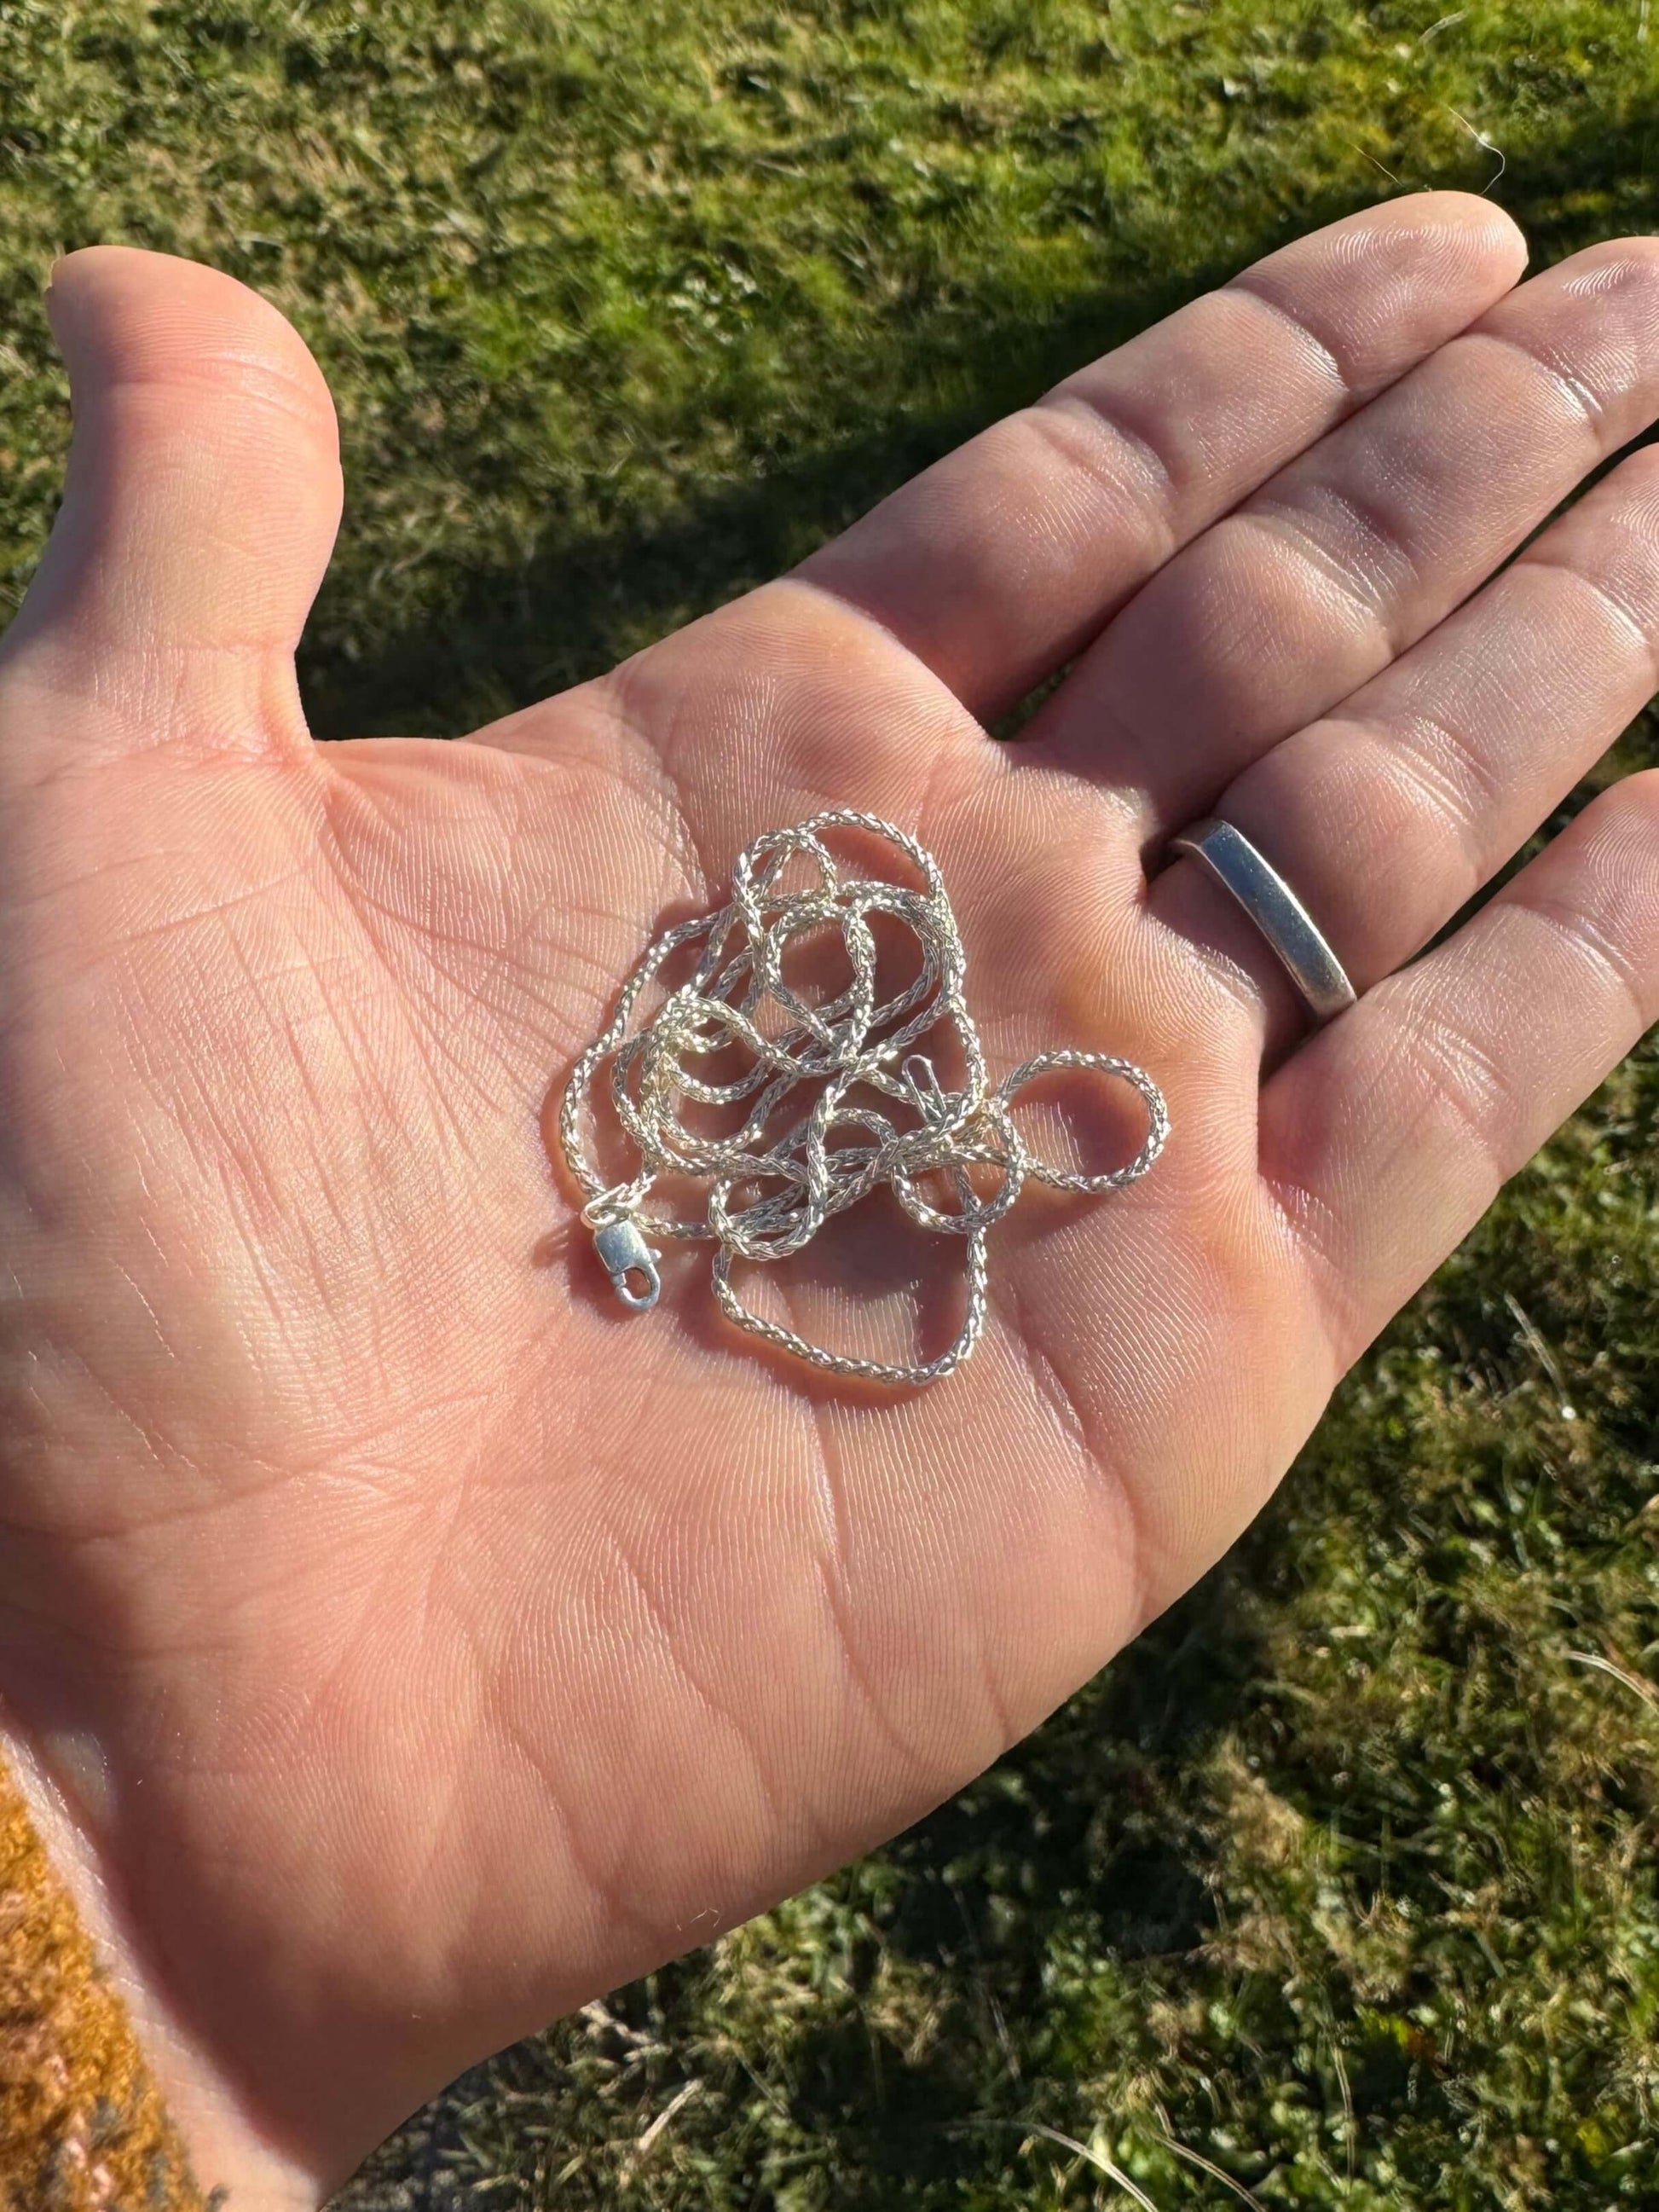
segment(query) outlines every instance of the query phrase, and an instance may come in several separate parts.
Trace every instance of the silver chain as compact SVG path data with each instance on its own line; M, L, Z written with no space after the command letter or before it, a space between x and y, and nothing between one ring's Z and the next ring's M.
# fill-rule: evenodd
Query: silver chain
M1032 1057L993 1089L963 993L965 953L935 860L903 830L866 811L834 808L756 838L737 860L727 906L664 932L626 981L610 1024L574 1064L562 1101L557 1132L568 1169L586 1198L581 1213L620 1297L637 1309L656 1303L658 1254L644 1236L715 1241L712 1286L722 1310L738 1326L829 1372L915 1386L947 1376L972 1352L987 1317L987 1232L1015 1204L1027 1175L1061 1189L1097 1194L1124 1187L1152 1167L1170 1133L1160 1089L1139 1066L1111 1054L1060 1049ZM921 1227L965 1238L968 1304L963 1324L950 1349L924 1364L896 1364L827 1349L745 1308L730 1281L733 1257L773 1262L800 1250L828 1220L884 1183ZM1053 1167L1029 1152L1009 1112L1013 1094L1040 1073L1088 1068L1128 1081L1146 1106L1148 1134L1132 1162L1092 1177ZM593 1079L607 1058L616 1114L641 1164L631 1182L607 1186L591 1165L581 1129ZM853 981L837 997L811 1006L783 981L783 961L791 942L830 926L840 929ZM878 878L842 878L819 832L861 828L899 848L922 878L921 890ZM892 999L878 1003L874 914L908 927L921 951L921 973ZM659 1175L706 1180L706 1211L700 1218L643 1220L639 1209ZM677 951L702 940L695 971L630 1035L640 997ZM910 1047L942 1024L955 1030L965 1069L960 1088L945 1089L932 1060ZM685 1103L744 1111L740 1127L720 1138L688 1129L680 1115ZM728 1082L698 1078L686 1064L736 1046L750 1064ZM922 1179L942 1170L951 1180L958 1204L938 1207L923 1194ZM775 1141L766 1133L798 1092L812 1103ZM784 890L781 878L794 860L805 861L814 879L803 890ZM996 1191L981 1198L968 1174L975 1166L998 1172ZM906 1127L881 1108L883 1095L905 1111Z

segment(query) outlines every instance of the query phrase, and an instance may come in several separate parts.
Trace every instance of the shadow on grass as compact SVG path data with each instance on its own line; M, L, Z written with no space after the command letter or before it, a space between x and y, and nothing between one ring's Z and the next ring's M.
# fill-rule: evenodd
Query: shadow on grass
M526 705L605 671L650 635L659 635L780 573L953 446L1079 365L1158 319L1204 285L1202 274L1083 306L1036 329L1007 326L987 301L982 356L943 364L947 380L972 386L972 404L925 416L907 416L820 450L763 462L749 482L720 484L665 513L625 514L606 532L562 538L555 528L529 561L503 568L485 562L443 580L447 619L388 641L373 659L354 665L325 651L302 656L302 679L314 730L325 738L380 733L458 735L511 706ZM940 380L938 345L929 348L929 383Z
M1109 1674L973 1785L882 1854L896 1880L878 1929L884 1947L942 1970L991 2039L1007 2010L1041 2008L1051 1942L1081 1926L1098 1956L1177 1961L1203 1944L1213 1926L1214 1848L1163 1779L1202 1764L1231 1729L1258 1680L1260 1610L1239 1595L1273 1554L1276 1516L1271 1512L1234 1554L1115 1662ZM1228 272L1196 266L1087 302L1035 330L987 302L976 337L951 338L969 398L960 408L873 424L860 436L782 462L666 513L623 516L609 532L547 542L522 565L463 569L444 580L448 617L355 663L315 651L303 670L315 726L326 737L398 730L453 734L507 700L521 704L602 671L655 626L715 605L785 566L962 438ZM890 2041L875 2061L868 2024L843 2014L799 2039L794 2118L807 2134L839 2143L840 2203L857 2212L899 2203L907 2180L971 2177L996 2118L987 2118L984 2048L958 2052L943 2038L914 2061ZM1625 127L1534 150L1504 198L1545 262L1603 234L1611 203L1627 228L1659 127L1659 110ZM447 2208L454 2200L441 2172L462 2147L457 2116L486 2081L480 2072L410 2124L405 2204ZM1363 2103L1389 2108L1407 2094L1407 2066L1386 2053L1355 2087ZM1305 204L1261 249L1347 210ZM939 342L924 328L912 340L926 354ZM544 2077L558 2062L544 2047L535 2062ZM1023 2094L1011 2073L1009 2112Z
M485 720L602 672L642 641L777 574L965 437L1233 272L1240 259L1220 267L1197 263L1075 302L1034 326L1024 305L986 293L966 317L960 304L880 340L894 360L915 362L914 387L963 392L962 403L928 413L905 412L812 452L756 458L754 475L653 514L623 514L607 531L562 537L554 521L529 559L501 565L484 546L476 566L454 567L436 582L444 615L354 659L331 649L328 586L301 665L307 702L318 735L459 734ZM1659 214L1659 197L1645 189L1650 147L1659 149L1659 109L1595 138L1534 147L1500 199L1529 234L1535 267L1620 228L1646 228ZM1365 202L1326 198L1302 204L1253 245L1249 259ZM859 364L830 364L824 380L856 389Z

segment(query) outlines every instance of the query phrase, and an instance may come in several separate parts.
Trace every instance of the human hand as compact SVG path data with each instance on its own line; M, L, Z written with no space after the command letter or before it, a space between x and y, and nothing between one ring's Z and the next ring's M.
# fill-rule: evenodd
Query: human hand
M1478 199L1402 198L1293 245L950 456L797 570L586 684L459 742L311 743L292 654L337 524L332 410L303 345L268 305L205 269L114 248L72 256L52 289L77 419L64 513L0 661L6 1320L0 1378L0 1672L9 1747L112 1955L203 2176L258 2205L309 2203L416 2102L484 2052L773 1900L908 1822L999 1754L1195 1578L1261 1505L1352 1359L1659 1011L1659 776L1613 787L1448 942L1407 963L1543 820L1648 697L1659 617L1659 460L1638 453L1489 581L1583 475L1659 414L1659 248L1605 245L1521 287L1514 228ZM1126 1054L1163 1085L1175 1133L1146 1180L1098 1204L1032 1192L993 1234L990 1322L973 1361L930 1391L853 1387L775 1358L713 1315L703 1247L677 1253L649 1320L621 1316L549 1165L549 1101L656 927L723 900L732 857L759 830L843 804L896 819L937 854L967 944L967 991L994 1076L1054 1045ZM1152 875L1172 833L1214 810L1252 835L1321 919L1364 999L1311 1038L1264 943L1189 860ZM872 1201L787 1291L810 1334L903 1352L927 1328L890 1250L912 1232ZM982 726L1075 658L1015 746Z

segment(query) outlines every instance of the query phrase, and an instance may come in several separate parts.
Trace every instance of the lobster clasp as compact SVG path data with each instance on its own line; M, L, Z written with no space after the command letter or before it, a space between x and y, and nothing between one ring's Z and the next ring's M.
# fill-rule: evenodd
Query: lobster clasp
M647 1244L636 1222L626 1214L592 1224L595 1249L600 1265L606 1270L618 1299L633 1310L646 1310L656 1304L661 1285L656 1265L661 1253ZM642 1276L647 1288L638 1292L629 1285L629 1275Z

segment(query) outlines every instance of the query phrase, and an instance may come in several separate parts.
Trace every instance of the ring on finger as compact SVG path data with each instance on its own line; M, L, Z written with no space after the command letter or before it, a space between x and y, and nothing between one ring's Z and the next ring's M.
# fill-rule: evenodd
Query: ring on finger
M1190 825L1170 841L1170 853L1192 857L1224 889L1249 917L1288 975L1312 1023L1321 1026L1357 1002L1357 993L1337 957L1304 905L1285 881L1243 833L1219 817L1206 817Z

